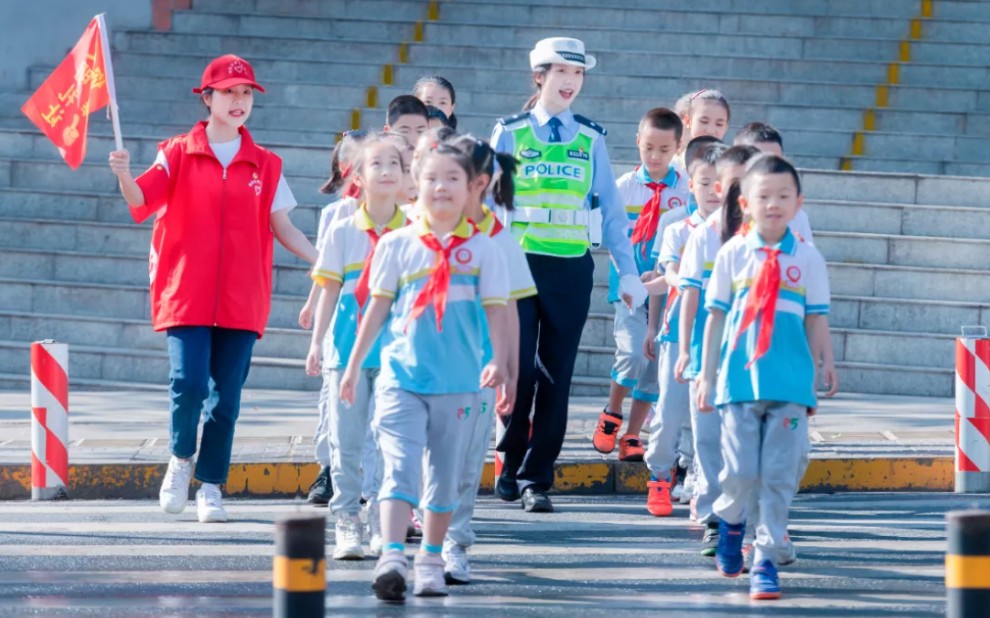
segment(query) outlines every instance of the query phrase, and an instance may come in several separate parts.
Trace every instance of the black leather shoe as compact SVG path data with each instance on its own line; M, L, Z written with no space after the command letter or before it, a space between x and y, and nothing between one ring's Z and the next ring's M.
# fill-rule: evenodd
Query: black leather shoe
M502 472L496 479L494 490L495 495L505 502L512 502L520 499L520 494L516 478L516 474L505 469Z
M328 504L333 495L332 483L330 477L330 467L323 467L320 473L309 489L308 499L308 503L316 505L324 506Z
M537 513L550 513L554 510L550 499L545 492L532 486L527 486L522 493L522 506L526 512Z

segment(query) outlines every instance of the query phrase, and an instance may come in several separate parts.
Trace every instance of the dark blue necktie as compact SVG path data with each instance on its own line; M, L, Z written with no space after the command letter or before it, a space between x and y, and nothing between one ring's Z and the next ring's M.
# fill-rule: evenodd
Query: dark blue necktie
M551 117L548 122L550 129L550 133L549 142L553 143L557 143L561 142L561 138L559 130L562 126L562 122L556 117Z

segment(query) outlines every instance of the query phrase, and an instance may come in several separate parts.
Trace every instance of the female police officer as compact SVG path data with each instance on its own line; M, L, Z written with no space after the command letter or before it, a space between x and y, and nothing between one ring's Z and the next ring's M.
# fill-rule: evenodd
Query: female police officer
M595 57L585 54L583 41L570 38L550 38L539 41L529 55L536 91L521 114L499 120L491 137L496 151L512 153L520 161L515 184L515 210L511 216L511 229L525 251L539 294L518 301L520 328L520 367L515 406L496 448L504 454L503 470L496 483L496 494L506 502L522 498L525 510L532 512L552 512L552 505L546 494L553 484L555 460L559 454L566 430L570 384L580 340L590 306L594 264L590 253L593 195L597 195L602 217L602 237L620 274L620 293L628 305L640 306L647 296L638 276L626 230L627 220L616 186L604 141L605 129L569 109L583 86L585 71L596 66ZM535 398L531 437L529 415Z

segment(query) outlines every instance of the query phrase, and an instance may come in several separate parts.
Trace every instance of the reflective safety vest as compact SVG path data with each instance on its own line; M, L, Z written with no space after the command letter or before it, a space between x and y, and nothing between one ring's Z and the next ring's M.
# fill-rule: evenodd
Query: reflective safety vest
M565 143L548 143L537 137L526 113L504 121L505 130L511 132L514 142L514 155L519 162L515 178L515 194L511 230L525 252L560 257L576 257L584 255L590 246L589 233L590 213L588 202L591 191L594 166L591 155L594 142L604 133L597 126L578 117L580 129L572 141Z

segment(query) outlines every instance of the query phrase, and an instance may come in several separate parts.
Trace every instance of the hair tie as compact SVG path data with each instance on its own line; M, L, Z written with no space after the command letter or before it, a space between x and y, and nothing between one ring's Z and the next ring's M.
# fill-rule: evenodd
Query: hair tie
M694 100L703 94L709 91L711 89L705 88L695 92L691 97L692 102Z

